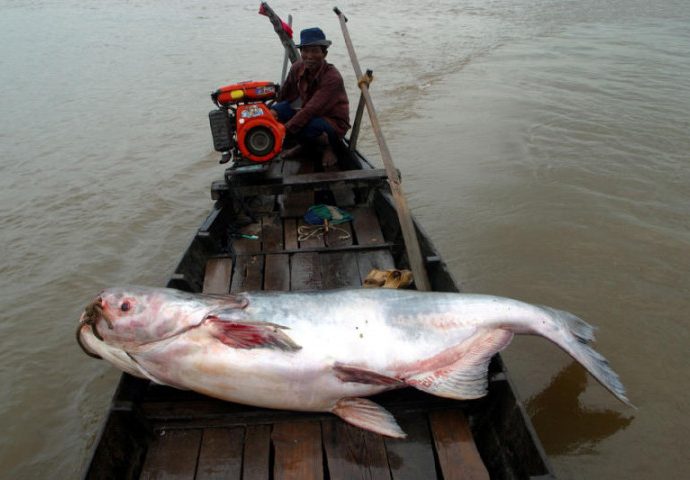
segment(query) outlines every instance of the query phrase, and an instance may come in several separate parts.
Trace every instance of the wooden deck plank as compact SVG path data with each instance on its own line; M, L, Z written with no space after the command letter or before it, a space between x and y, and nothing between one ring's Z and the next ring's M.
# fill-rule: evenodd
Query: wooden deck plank
M437 478L436 467L426 414L420 412L415 414L397 415L396 418L401 428L409 435L403 440L385 438L385 442L393 480L414 480L424 478Z
M289 255L285 254L271 254L265 256L264 286L264 290L285 291L290 291L290 272Z
M249 224L240 228L239 231L232 240L232 249L235 254L240 255L260 253L261 249L261 222ZM257 240L238 237L240 235L249 235L256 236Z
M312 232L314 233L307 238L299 241L299 248L316 248L323 247L324 243L322 231L319 230L321 226L308 224L303 218L299 218L297 223L298 227L298 236L301 238L307 237L308 233L306 232Z
M390 480L388 461L384 441L382 436L375 434L347 424L337 418L322 421L323 444L325 449L329 474L332 480L353 480L357 479L378 480Z
M357 263L359 268L361 285L364 281L364 280L372 269L386 270L395 268L394 260L390 250L386 248L386 249L369 250L361 252L357 252Z
M272 252L284 250L283 231L283 223L281 219L277 214L270 215L264 216L261 221L262 229L261 237L262 241L262 248L264 252Z
M357 263L356 254L353 252L337 252L333 253L323 253L319 254L319 258L323 288L327 289L331 289L347 287L357 287L361 285L360 275Z
M230 290L230 286L233 263L231 257L220 257L216 258L211 258L207 263L204 278L203 289L203 293L210 294L227 294Z
M149 448L142 470L140 478L144 480L173 479L173 480L194 479L197 460L202 433L201 429L191 430L166 430L156 434Z
M274 424L271 439L275 450L274 469L274 480L296 479L305 480L319 480L324 478L324 474L321 441L321 427L319 422L311 421L307 422L283 422Z
M319 254L314 251L309 253L297 253L292 255L290 259L291 269L291 273L290 282L292 291L307 290L316 290L322 288L322 284L321 269L319 261Z
M299 246L297 239L298 238L297 229L297 219L291 218L287 218L283 220L284 232L284 246L285 250L298 250Z
M466 419L463 413L459 410L443 410L431 412L429 416L436 450L443 475L446 480L466 479L477 480L489 480L489 474L479 454Z
M261 290L263 282L262 276L264 259L264 255L237 255L230 291L231 293L235 293L245 291L254 291Z
M327 235L324 236L324 244L329 248L335 248L352 245L354 238L353 239L352 225L349 221L341 224L332 226L332 230L329 231Z
M265 480L269 478L270 468L270 447L271 427L268 425L249 425L246 429L242 470L242 480Z
M241 478L244 443L245 429L241 427L223 428L204 429L196 474L196 480L208 480L237 479Z
M353 225L358 245L376 245L384 243L384 239L381 227L377 216L374 210L368 207L357 207L352 210L353 220Z

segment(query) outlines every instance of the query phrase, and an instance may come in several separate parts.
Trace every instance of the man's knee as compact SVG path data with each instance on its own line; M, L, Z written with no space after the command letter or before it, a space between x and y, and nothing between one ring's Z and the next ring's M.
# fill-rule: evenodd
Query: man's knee
M323 145L332 144L338 140L331 125L327 121L320 117L317 117L310 120L300 133L300 137L305 141L319 145Z
M271 110L275 111L277 115L277 119L282 123L286 123L288 121L294 116L296 112L293 108L288 101L283 101L275 103L271 106Z

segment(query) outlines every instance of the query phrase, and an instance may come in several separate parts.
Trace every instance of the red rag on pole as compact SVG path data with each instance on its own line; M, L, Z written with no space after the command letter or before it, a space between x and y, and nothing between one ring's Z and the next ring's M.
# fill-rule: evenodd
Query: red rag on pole
M280 20L283 31L292 39L293 37L293 31L291 27L291 26L286 23L281 19L278 17L279 21ZM264 3L262 2L260 6L259 12L258 12L260 15L269 16L267 12L266 11Z
M288 34L290 38L293 38L293 32L292 28L288 24L281 20L282 27L284 31Z

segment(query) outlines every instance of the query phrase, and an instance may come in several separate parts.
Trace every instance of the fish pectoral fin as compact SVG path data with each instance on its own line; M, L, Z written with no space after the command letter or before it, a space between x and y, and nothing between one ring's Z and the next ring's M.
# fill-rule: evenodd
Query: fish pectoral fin
M210 326L210 333L224 344L234 348L246 349L257 348L276 348L281 350L290 351L300 350L302 347L294 342L284 331L285 327L273 323L233 320L224 320L211 314L204 321L205 324Z
M361 367L352 366L340 363L336 363L333 368L335 374L337 378L344 382L361 383L365 384L389 386L393 388L405 386L405 382L399 379L381 374Z
M405 432L400 428L392 414L382 407L368 399L360 398L342 398L337 402L335 406L331 411L345 421L360 428L393 438L406 438Z
M479 332L470 339L468 344L460 358L451 364L440 366L433 370L418 373L404 379L407 384L422 391L441 397L462 400L480 398L486 394L488 386L488 368L491 357L509 344L513 336L512 332L500 329L491 329L493 330Z

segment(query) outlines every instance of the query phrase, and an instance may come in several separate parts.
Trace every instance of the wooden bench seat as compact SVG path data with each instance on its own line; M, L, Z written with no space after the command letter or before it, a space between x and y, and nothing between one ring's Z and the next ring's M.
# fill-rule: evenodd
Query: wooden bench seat
M309 188L311 189L341 183L347 183L348 186L352 186L358 183L378 183L387 180L385 169L371 169L369 170L351 170L331 172L321 172L291 175L283 177L282 186L289 187Z
M264 195L272 195L290 192L313 191L320 188L342 186L346 185L351 188L368 187L385 182L387 178L385 170L381 169L372 169L368 170L350 170L334 172L300 173L286 175L272 183L237 183L230 186L226 181L216 181L212 183L212 199L219 199L229 194L231 187L236 194L241 196Z

